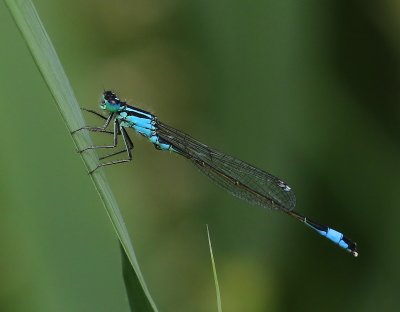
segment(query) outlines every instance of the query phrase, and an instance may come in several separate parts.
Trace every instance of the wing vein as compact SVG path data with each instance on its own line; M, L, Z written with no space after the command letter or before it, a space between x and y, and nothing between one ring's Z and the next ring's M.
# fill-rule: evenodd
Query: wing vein
M295 194L285 182L278 178L270 174L247 163L213 149L182 132L157 120L157 133L161 140L163 140L171 144L176 152L187 158L202 172L217 184L232 194L253 204L274 209L278 209L286 211L290 211L294 209L296 202Z

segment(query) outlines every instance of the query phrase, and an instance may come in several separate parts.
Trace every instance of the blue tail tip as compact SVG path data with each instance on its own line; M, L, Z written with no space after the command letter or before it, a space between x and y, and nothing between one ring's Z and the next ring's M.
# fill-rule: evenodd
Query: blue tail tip
M347 244L347 248L346 246L347 251L351 253L354 257L358 257L359 253L358 252L357 244L346 237L343 237L342 240L343 241Z

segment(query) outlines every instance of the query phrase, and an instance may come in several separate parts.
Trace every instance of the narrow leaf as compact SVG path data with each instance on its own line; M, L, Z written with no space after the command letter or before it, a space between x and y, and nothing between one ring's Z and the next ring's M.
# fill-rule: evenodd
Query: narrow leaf
M62 66L49 37L41 21L33 4L30 0L4 0L8 7L27 44L28 47L52 95L69 132L84 126L84 120L79 106ZM129 261L132 273L136 276L137 287L133 288L135 292L135 300L138 305L148 308L140 311L158 311L147 288L139 267L129 235L122 216L105 176L101 170L98 170L90 176L101 199L125 253L127 261ZM71 136L77 149L82 149L88 146L93 145L87 132L81 131ZM89 151L82 154L82 158L87 169L94 168L98 163L98 158L94 151Z
M216 295L217 302L218 312L222 312L222 307L221 298L218 280L216 268L214 259L212 247L209 230L208 225L206 225L207 229L208 240L210 253L211 260L213 273L214 281L215 285Z

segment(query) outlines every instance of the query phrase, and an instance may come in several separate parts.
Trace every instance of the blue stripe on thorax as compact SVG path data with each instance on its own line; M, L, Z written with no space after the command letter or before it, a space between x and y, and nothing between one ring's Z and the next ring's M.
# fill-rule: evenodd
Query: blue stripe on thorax
M150 137L155 129L155 119L154 115L136 108L130 106L126 106L123 111L119 112L117 117L121 122L121 126L126 127L130 127L139 133L146 137Z
M147 118L154 119L154 115L149 112L143 110L132 106L126 105L124 109L125 112L128 113L129 116L131 114L142 115L144 119L146 116Z
M172 145L160 139L156 133L156 129L157 129L155 125L156 121L156 117L150 113L136 108L131 106L127 106L122 112L119 112L117 118L121 121L120 125L123 127L129 127L133 129L138 133L149 139L149 141L155 145L157 149L164 150L168 150L172 151Z

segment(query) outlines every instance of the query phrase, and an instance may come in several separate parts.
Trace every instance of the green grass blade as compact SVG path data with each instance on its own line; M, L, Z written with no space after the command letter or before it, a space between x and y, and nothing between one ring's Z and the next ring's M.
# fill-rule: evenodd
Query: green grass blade
M148 301L138 300L138 294L141 294L141 296L145 296L139 280L135 272L132 267L128 258L121 244L120 243L121 253L122 266L123 272L123 277L128 298L131 311L134 312L152 311Z
M8 7L27 44L28 47L53 97L69 131L82 127L85 123L79 106L62 66L49 37L38 15L32 2L28 0L4 0ZM148 307L146 311L158 311L147 288L139 267L129 235L122 216L119 210L118 206L104 175L100 169L90 176L91 177L98 192L119 239L123 249L140 286L140 291L136 288L135 300L143 302L142 306ZM73 135L72 138L77 148L80 149L92 145L89 135L86 131L82 131ZM98 163L98 158L94 152L89 151L82 154L82 158L87 169L96 167Z
M206 225L207 229L208 240L209 246L210 254L212 265L214 281L215 285L217 302L218 312L222 312L222 307L221 298L218 280L215 263L213 253L212 247L209 230L208 225Z

